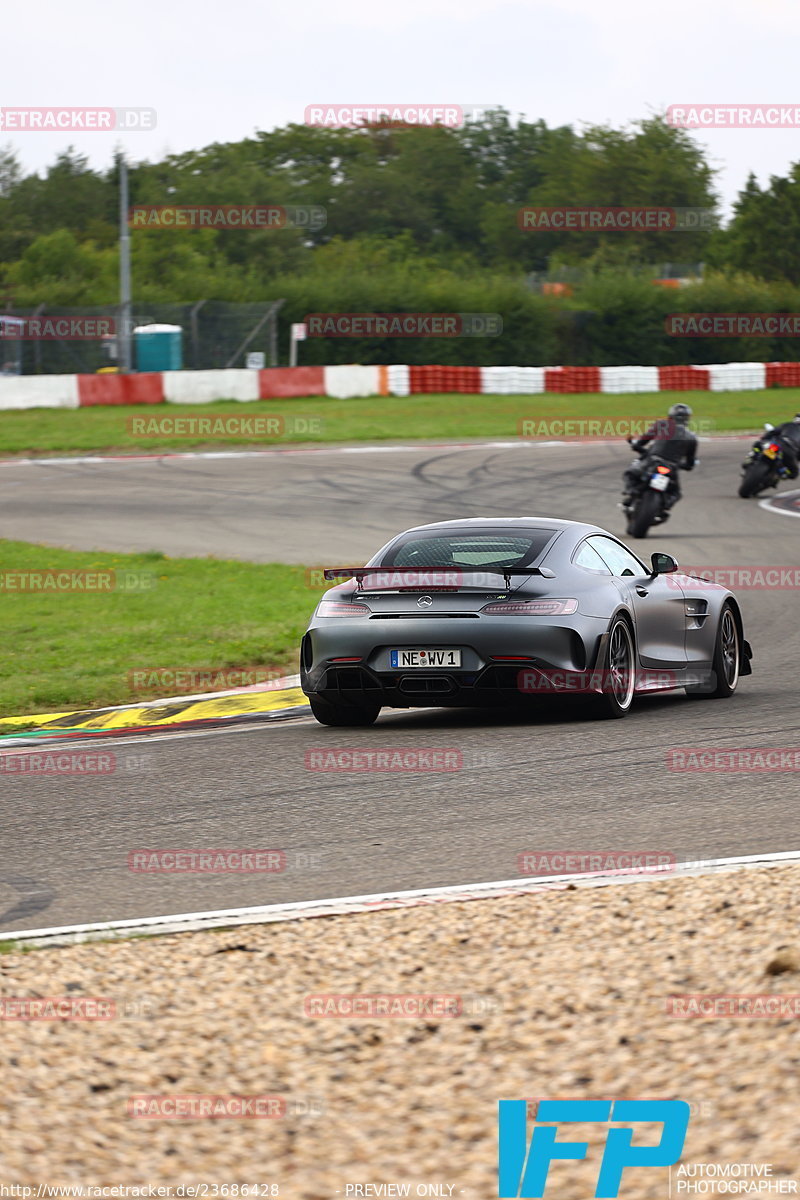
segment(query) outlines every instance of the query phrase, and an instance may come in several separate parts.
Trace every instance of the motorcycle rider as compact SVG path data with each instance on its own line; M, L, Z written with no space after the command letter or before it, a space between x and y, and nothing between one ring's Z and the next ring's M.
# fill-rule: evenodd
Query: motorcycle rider
M649 470L649 458L655 456L686 470L692 470L695 464L697 448L697 439L694 433L687 427L692 415L692 409L684 403L676 403L669 408L667 418L655 421L642 436L634 441L630 436L627 440L638 453L649 447L648 453L629 466L623 477L625 490L621 507L627 511L641 486L645 472ZM674 476L674 491L665 498L665 510L670 509L682 496L677 469ZM664 521L669 517L666 510L663 514Z
M800 412L792 420L771 428L767 430L763 437L754 443L753 450L760 448L763 441L770 441L777 438L781 439L784 451L783 462L788 474L788 478L795 480L798 476L798 456L800 456ZM749 459L742 465L749 466Z

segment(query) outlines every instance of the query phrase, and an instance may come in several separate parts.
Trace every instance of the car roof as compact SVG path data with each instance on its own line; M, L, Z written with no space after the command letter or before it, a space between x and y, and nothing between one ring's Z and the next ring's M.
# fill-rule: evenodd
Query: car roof
M547 517L523 516L525 517L478 517L464 518L421 525L405 530L404 534L461 528L478 529L482 527L493 528L500 526L523 529L552 529L559 532L571 531L576 534L591 533L608 534L606 530L592 524Z
M377 561L396 543L410 535L430 533L465 532L504 528L532 533L537 530L549 530L553 533L535 561L545 563L553 562L560 570L577 570L571 560L575 547L587 536L598 535L610 538L621 545L626 545L618 536L601 527L588 523L548 517L528 516L519 517L472 517L432 523L407 529L397 534L376 553L370 561ZM634 551L630 551L644 567L643 560Z

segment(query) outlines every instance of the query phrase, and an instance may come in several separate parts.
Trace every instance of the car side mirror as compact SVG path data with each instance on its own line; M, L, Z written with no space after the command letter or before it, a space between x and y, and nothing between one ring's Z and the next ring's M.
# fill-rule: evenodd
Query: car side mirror
M671 555L661 552L656 552L651 555L652 576L656 576L661 574L672 573L678 570L678 561Z

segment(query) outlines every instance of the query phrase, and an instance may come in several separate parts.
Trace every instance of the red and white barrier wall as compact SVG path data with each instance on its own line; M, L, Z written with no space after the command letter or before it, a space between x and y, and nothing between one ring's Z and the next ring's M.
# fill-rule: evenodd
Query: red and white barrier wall
M553 393L643 393L698 390L720 391L757 390L769 387L800 387L800 363L762 363L746 362L691 366L641 366L569 367L354 365L311 367L193 371L115 375L0 376L0 411L41 407L74 408L87 406L173 403L202 404L224 399L248 402L261 399L318 396L344 398L361 396L460 393L495 395Z

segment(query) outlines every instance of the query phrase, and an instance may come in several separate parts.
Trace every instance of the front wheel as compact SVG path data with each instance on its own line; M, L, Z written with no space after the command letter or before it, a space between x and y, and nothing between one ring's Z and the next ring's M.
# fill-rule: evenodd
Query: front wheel
M592 710L599 718L618 719L627 716L633 702L635 687L636 654L634 640L630 625L623 617L617 617L612 624L608 633L607 646L602 672L603 695L593 698L591 705Z
M656 520L660 514L663 503L663 496L652 489L648 489L642 496L631 519L629 531L631 536L644 539L650 527Z
M737 494L742 498L748 498L756 495L768 486L773 467L762 461L756 461L746 467Z
M739 680L741 665L741 641L735 615L729 602L723 607L716 633L711 679L707 683L686 688L686 694L693 698L728 698L733 695Z
M309 700L312 713L319 723L327 726L342 727L365 727L374 724L380 712L380 705L374 703L350 703L344 702L334 703L318 696L311 696Z

